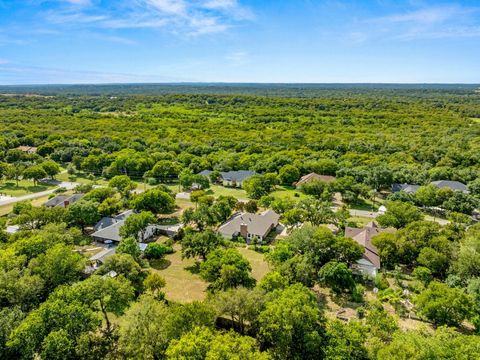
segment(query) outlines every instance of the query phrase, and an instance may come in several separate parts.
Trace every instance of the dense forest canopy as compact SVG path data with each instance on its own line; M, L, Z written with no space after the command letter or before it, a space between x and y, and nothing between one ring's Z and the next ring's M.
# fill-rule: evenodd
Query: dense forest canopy
M51 87L61 94L50 96L0 96L0 119L2 126L0 146L4 151L20 145L48 146L53 158L59 162L71 161L73 157L86 157L90 155L110 154L127 149L152 157L155 153L185 153L185 163L200 162L195 171L210 168L225 170L246 168L261 172L278 171L281 166L291 163L304 165L320 159L334 160L338 170L358 178L363 170L378 166L385 166L394 173L393 181L424 184L429 180L449 178L467 183L477 177L479 160L480 109L479 94L465 86L459 89L453 85L434 89L407 87L397 93L387 87L370 90L368 86L346 90L314 88L315 95L309 98L219 94L118 95L114 96L61 95L65 88ZM96 86L100 93L104 90L123 92L123 86ZM108 157L102 165L109 165L114 157ZM289 93L294 94L299 90L287 88ZM140 168L132 172L140 177ZM149 86L145 84L144 92L149 93ZM73 88L82 93L83 86ZM102 166L92 170L102 172ZM277 87L264 87L270 91Z
M423 85L203 84L157 85L134 84L128 85L77 85L0 87L0 286L0 359L303 359L398 359L429 360L438 358L476 360L480 351L480 205L480 93L476 85ZM416 192L392 190L405 182ZM441 187L435 180L448 180L449 187Z

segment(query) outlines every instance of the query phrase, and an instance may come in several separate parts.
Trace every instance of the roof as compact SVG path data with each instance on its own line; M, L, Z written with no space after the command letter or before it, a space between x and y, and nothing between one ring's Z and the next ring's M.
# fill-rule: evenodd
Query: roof
M85 195L81 193L77 193L79 194L67 195L58 195L44 203L43 205L49 207L61 206L63 207L66 201L70 204L74 203L79 200Z
M37 151L37 147L31 146L19 146L15 149L25 152L35 153Z
M280 216L279 214L272 210L267 210L260 214L246 213L240 213L235 215L222 225L219 227L218 231L222 234L231 236L235 234L240 232L240 226L243 224L247 225L247 229L248 233L261 236L265 236L270 231L272 226L277 226Z
M306 175L302 176L298 182L295 184L298 186L312 181L316 181L331 182L336 180L336 176L325 175L321 175L313 172Z
M109 240L120 242L121 238L120 233L120 229L124 222L126 218L133 214L133 210L128 210L114 217L105 217L100 220L95 226L95 232L90 236L94 237Z
M380 269L380 257L378 254L378 250L372 243L372 238L377 235L383 232L388 232L390 233L395 232L395 229L383 229L379 228L377 224L372 221L367 224L364 228L355 228L345 227L345 237L351 238L359 244L363 246L365 250L363 258L371 263L378 269Z
M254 171L244 170L239 170L237 171L220 172L222 179L229 181L242 182L248 178L256 174ZM207 176L207 177L213 172L210 170L204 170L199 173L199 175Z
M421 185L414 185L405 183L403 184L395 183L393 184L392 185L392 192L398 192L403 191L407 193L416 193L416 192L420 186Z
M431 182L431 184L439 188L449 188L454 191L457 191L468 192L468 187L464 184L458 181L442 180L438 180L440 181L435 181Z
M110 248L106 248L95 254L90 257L89 260L94 261L98 261L103 262L104 259L115 254L116 250L116 247L112 247Z

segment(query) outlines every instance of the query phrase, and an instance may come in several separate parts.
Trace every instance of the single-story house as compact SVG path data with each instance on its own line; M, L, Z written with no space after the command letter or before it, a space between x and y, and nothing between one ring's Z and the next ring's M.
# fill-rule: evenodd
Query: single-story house
M336 180L336 176L325 175L321 175L313 172L308 174L301 177L299 181L298 181L294 184L297 188L304 184L314 181L332 182Z
M256 174L255 172L247 170L239 170L237 171L220 172L221 181L224 186L238 187L242 187L243 182L247 179ZM207 177L213 172L210 170L204 170L198 174Z
M37 152L37 147L31 146L18 146L18 147L14 149L19 150L21 151L29 154L33 154Z
M364 228L357 228L345 227L345 237L351 238L366 249L361 259L358 260L352 267L353 269L370 277L374 278L381 266L378 250L372 243L372 238L377 235L383 232L387 232L392 233L396 231L395 229L380 229L376 223L372 221L367 224Z
M92 235L93 240L101 242L111 241L114 242L120 242L121 240L120 229L123 225L125 221L128 217L134 213L133 210L128 210L114 217L105 217L100 220L94 227L95 231ZM138 241L144 241L148 239L153 236L156 232L156 225L149 225L146 230L143 237L142 239L139 233Z
M433 181L429 184L438 188L439 189L444 188L448 188L454 191L461 191L465 193L469 193L468 187L464 184L458 181L444 180L440 180L438 181ZM420 187L420 185L400 184L392 184L392 192L396 192L403 191L407 193L415 194Z
M435 181L431 182L431 185L433 185L440 189L443 188L448 188L452 190L453 191L460 191L465 193L469 193L468 187L464 184L458 181L442 180L438 180L440 181Z
M177 224L165 225L156 225L156 228L159 233L165 235L169 237L174 237L179 231L179 230L183 228L185 226L181 223Z
M413 194L417 193L416 192L420 187L420 185L414 185L405 183L403 184L395 183L394 185L393 183L391 189L393 193L402 191L406 193Z
M58 195L50 199L42 205L44 206L49 207L61 207L66 208L71 204L76 202L81 199L84 195L85 194L79 193L80 194L66 195Z
M280 215L272 210L266 210L260 214L248 213L240 213L236 214L219 227L218 232L223 236L230 239L236 236L242 236L248 243L255 238L259 241L263 241L270 232L278 226Z

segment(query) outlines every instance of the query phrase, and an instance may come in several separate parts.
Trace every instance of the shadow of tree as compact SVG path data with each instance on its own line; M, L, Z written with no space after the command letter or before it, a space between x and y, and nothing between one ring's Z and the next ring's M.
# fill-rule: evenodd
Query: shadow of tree
M158 270L163 270L167 268L171 265L171 261L166 259L151 259L153 260L149 260L150 266L155 269Z
M200 270L200 263L198 261L193 264L193 265L185 267L185 269L193 274L199 274Z

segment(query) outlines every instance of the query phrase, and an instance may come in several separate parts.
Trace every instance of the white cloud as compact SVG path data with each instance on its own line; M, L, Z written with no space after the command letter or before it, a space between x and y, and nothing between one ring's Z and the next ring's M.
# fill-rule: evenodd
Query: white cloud
M85 0L68 0L69 3L75 3L92 4L88 8L64 7L44 13L46 20L52 24L68 26L80 26L91 29L95 28L125 29L132 28L150 28L155 29L164 28L176 34L192 36L222 32L233 26L235 22L253 18L250 10L239 5L236 0L130 0L119 1L115 6L105 6Z
M0 59L0 65L3 65L11 63L9 62L11 61L9 61L5 59Z
M375 39L382 37L389 39L404 40L454 38L469 37L476 37L480 36L479 32L480 24L478 14L480 11L480 7L469 7L457 5L439 6L421 7L401 13L370 19L367 20L363 23L370 29L357 29L352 33L361 32L368 33L368 38Z

